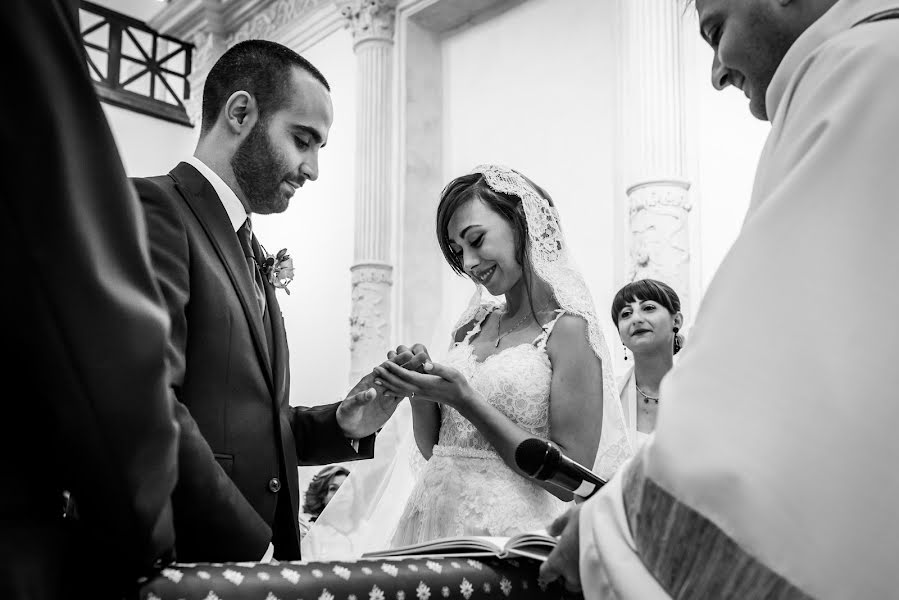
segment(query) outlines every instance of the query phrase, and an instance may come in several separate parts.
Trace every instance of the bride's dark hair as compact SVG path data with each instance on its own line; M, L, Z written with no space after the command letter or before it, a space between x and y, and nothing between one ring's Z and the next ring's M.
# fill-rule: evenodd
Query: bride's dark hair
M535 320L538 320L531 295L531 278L533 271L528 255L528 228L521 197L493 190L482 173L472 173L455 178L443 188L437 210L436 223L436 231L438 242L445 259L456 273L463 276L469 276L465 271L460 255L452 250L448 233L448 225L453 215L460 206L473 199L478 198L512 225L515 236L515 254L517 262L521 265L529 307ZM546 200L550 206L554 206L552 199L546 191L521 173L515 171Z
M467 276L460 256L453 251L447 234L449 222L458 208L470 200L478 198L510 223L515 233L515 252L518 263L530 271L526 243L528 236L527 224L520 198L515 195L494 191L481 173L472 173L455 178L443 189L437 210L436 221L436 231L438 242L445 259L455 272L460 275ZM519 173L552 207L554 203L548 193L525 176Z

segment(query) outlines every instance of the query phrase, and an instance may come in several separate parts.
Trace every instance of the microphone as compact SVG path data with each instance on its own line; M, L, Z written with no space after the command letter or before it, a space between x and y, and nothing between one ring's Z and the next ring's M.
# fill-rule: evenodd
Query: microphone
M526 474L534 479L550 482L583 498L588 498L604 485L606 481L585 467L564 455L557 445L549 441L537 438L529 438L520 443L515 452L515 460L518 467Z

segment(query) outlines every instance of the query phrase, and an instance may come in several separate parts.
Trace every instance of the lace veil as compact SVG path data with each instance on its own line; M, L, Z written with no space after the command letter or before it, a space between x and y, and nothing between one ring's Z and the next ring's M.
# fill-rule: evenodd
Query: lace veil
M408 411L398 411L379 436L375 460L350 464L351 475L334 497L304 540L302 548L304 560L347 559L362 553L387 547L423 461L415 445ZM561 309L585 319L590 346L602 363L603 413L601 438L592 469L607 480L632 453L610 356L590 293L581 274L574 265L563 236L557 211L522 175L511 169L496 165L482 165L471 172L481 173L490 188L497 192L514 195L521 199L529 235L528 254L534 273L549 286ZM484 287L476 283L476 290L452 332L472 321L478 310L489 298ZM348 529L351 521L359 524L341 538L340 551L328 551L334 544L330 536L334 527Z

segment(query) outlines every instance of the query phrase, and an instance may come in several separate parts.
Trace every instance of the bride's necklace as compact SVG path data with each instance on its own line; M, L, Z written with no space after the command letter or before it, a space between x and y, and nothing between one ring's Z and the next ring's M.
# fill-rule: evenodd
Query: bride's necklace
M500 313L498 318L497 333L498 336L495 342L495 348L498 348L501 340L514 331L532 315L528 311L523 316L512 325L512 327L503 333L500 332L502 319L504 313ZM548 305L534 312L534 315L538 314L547 308Z
M644 399L644 403L648 404L650 400L657 404L659 401L659 397L654 397L647 394L641 390L639 386L638 387L635 382L635 387L636 389Z

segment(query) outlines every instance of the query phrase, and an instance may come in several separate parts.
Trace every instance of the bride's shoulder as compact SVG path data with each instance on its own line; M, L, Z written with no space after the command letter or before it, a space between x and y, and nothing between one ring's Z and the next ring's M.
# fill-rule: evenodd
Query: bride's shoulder
M557 353L577 353L586 351L589 347L589 340L588 323L582 316L559 310L556 317L542 327L548 332L547 349L551 356Z

